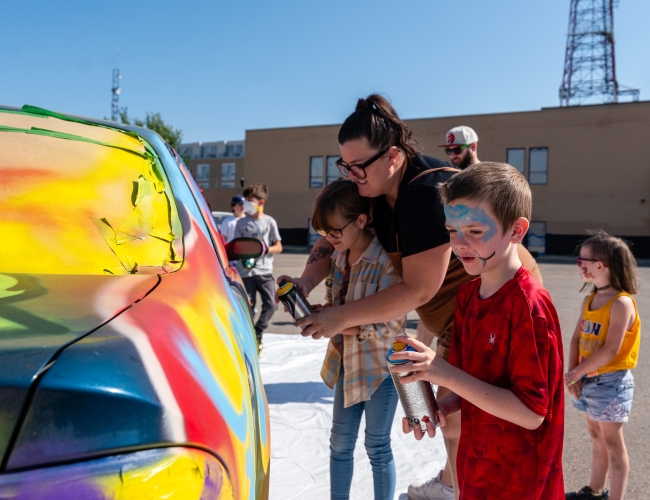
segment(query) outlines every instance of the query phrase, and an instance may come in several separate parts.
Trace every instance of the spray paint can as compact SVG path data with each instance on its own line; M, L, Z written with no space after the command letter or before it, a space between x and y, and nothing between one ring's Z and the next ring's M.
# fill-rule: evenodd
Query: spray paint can
M401 365L412 364L412 361L406 360L391 360L391 356L396 352L417 351L411 346L401 342L394 342L386 357L391 375L397 391L403 410L412 430L418 424L424 433L426 433L426 422L431 421L434 427L439 426L438 407L433 391L432 385L426 381L418 381L406 384L402 384L400 379L412 373L393 373L391 367Z
M309 303L305 298L299 288L290 282L281 281L279 284L278 297L294 319L296 321L313 313L313 310Z

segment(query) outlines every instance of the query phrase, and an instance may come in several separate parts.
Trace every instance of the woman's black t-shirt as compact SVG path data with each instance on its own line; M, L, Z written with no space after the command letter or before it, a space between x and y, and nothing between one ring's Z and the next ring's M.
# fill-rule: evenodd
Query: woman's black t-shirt
M392 210L383 195L375 199L372 225L382 246L388 253L399 252L402 258L435 248L450 241L445 225L445 218L443 205L436 186L440 183L448 180L456 172L444 171L431 172L412 180L425 170L441 168L454 168L446 162L430 157L419 155L409 162L399 187L398 196Z

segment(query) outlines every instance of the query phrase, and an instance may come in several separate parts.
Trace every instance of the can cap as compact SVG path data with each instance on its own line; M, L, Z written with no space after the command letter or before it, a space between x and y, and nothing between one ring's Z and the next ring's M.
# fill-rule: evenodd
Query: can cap
M288 292L295 285L291 282L289 282L281 281L279 284L278 295L282 295Z
M402 351L406 349L407 345L406 343L402 342L394 342L393 345L393 351L396 352Z
M412 362L406 359L400 360L392 360L391 357L394 353L401 352L411 351L412 352L418 352L412 346L402 342L394 342L392 347L391 347L386 355L386 359L389 364L394 365L410 363Z

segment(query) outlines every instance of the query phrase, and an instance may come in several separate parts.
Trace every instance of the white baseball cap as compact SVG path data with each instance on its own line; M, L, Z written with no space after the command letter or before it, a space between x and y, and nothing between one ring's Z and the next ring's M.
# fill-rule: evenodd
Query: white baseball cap
M470 144L478 142L478 137L476 133L472 128L467 126L462 125L453 128L448 131L446 135L446 144L440 146L438 147L443 147L456 146Z

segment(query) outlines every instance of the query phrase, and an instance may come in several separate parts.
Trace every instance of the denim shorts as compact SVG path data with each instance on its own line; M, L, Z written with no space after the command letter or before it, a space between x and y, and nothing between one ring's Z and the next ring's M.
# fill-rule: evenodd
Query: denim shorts
M579 399L572 399L573 406L580 411L586 412L590 420L605 422L624 423L628 421L633 399L634 378L630 370L622 370L620 371L609 372L593 377L583 379L582 393Z

